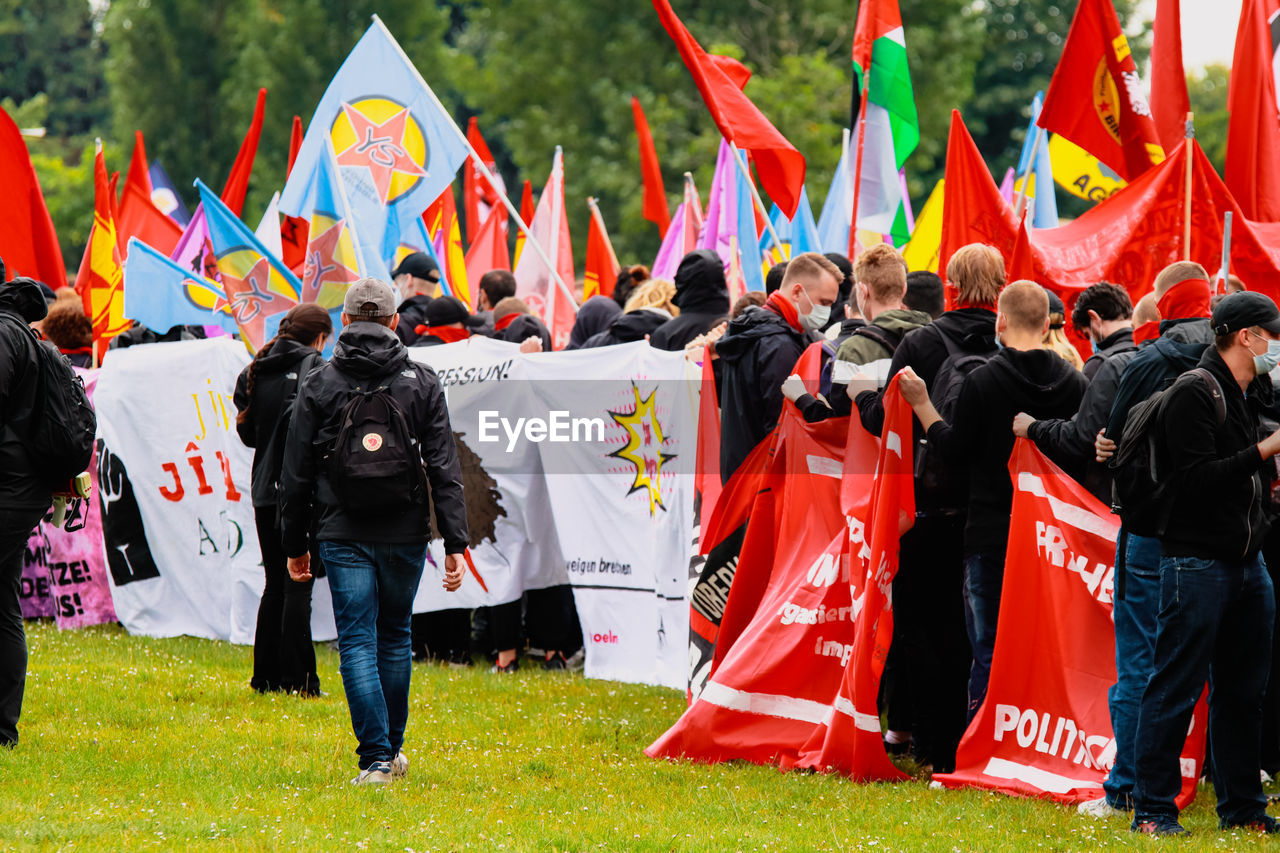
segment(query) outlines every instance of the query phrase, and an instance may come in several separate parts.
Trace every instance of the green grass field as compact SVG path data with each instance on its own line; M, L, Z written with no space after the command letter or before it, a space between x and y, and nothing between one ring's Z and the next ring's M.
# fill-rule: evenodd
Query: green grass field
M416 664L406 753L412 762L409 779L384 789L354 788L354 746L334 653L324 647L318 664L326 696L313 700L255 694L248 688L250 649L188 638L161 640L127 636L118 626L63 633L47 623L28 624L31 661L19 748L0 752L0 847L105 850L169 849L448 850L1082 850L1161 847L1236 850L1271 843L1256 836L1218 832L1206 788L1185 820L1193 839L1155 841L1130 835L1125 821L1097 822L1051 804L973 791L930 791L923 781L894 785L857 785L839 777L793 774L746 764L709 766L649 760L641 750L677 718L685 702L671 690L586 680L579 675L527 669L512 677Z

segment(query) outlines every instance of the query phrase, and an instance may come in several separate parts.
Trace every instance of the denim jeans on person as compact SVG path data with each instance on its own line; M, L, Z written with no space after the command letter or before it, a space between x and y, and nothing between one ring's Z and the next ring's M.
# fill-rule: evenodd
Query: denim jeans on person
M1209 729L1212 776L1218 800L1218 816L1228 825L1250 822L1263 815L1266 803L1260 780L1261 703L1268 676L1275 609L1272 584L1260 553L1237 563L1190 557L1162 557L1160 564L1161 593L1153 672L1142 697L1135 740L1136 754L1135 821L1178 816L1175 800L1182 783L1179 759L1195 704L1207 679L1209 684Z
M1004 553L988 553L969 554L964 560L964 598L966 627L972 649L973 661L970 671L968 694L968 720L972 720L984 700L988 685L994 649L1004 570Z
M411 666L411 608L425 566L426 544L394 544L321 540L318 547L329 579L338 636L341 674L358 746L359 766L362 771L376 762L392 760L402 747L407 719Z
M0 509L0 747L15 745L18 740L18 724L23 698L27 665L27 650L20 603L21 577L27 543L31 533L45 513L44 508L24 509Z
M1153 667L1157 619L1160 609L1160 541L1155 538L1122 533L1120 541L1126 546L1122 556L1117 548L1117 565L1123 560L1125 570L1123 598L1119 597L1118 584L1113 606L1117 681L1108 691L1109 710L1117 749L1114 764L1103 786L1108 804L1115 808L1129 810L1133 808L1133 793L1136 780L1134 739L1142 696Z

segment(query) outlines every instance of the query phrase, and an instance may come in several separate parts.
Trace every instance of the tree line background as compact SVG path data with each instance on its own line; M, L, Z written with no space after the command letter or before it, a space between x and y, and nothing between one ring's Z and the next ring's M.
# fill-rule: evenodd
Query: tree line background
M528 178L540 192L557 143L565 149L566 197L579 265L586 250L587 196L596 195L621 262L650 262L660 241L655 227L641 217L641 178L629 99L638 96L648 116L672 207L680 200L682 172L692 171L705 201L719 140L717 130L649 1L638 0L238 0L0 0L0 102L22 127L46 127L46 137L27 140L70 270L78 266L92 221L94 137L103 138L109 171L126 169L136 128L144 132L149 159L160 161L191 208L196 176L220 189L250 120L258 88L268 88L265 123L243 218L254 226L274 191L283 186L292 116L308 121L324 90L376 10L460 125L475 114L517 204L520 181ZM950 109L958 107L997 179L1014 164L1024 139L1033 92L1047 88L1076 5L1068 0L900 0L922 141L905 168L917 211L943 171ZM675 0L674 8L708 51L733 55L755 72L745 91L806 158L808 195L817 217L838 159L842 128L851 126L853 0ZM1189 83L1199 142L1220 170L1225 146L1227 68L1214 66L1192 74ZM1134 18L1135 0L1115 0L1141 69L1149 51L1150 21ZM1059 192L1063 215L1077 215L1088 206Z

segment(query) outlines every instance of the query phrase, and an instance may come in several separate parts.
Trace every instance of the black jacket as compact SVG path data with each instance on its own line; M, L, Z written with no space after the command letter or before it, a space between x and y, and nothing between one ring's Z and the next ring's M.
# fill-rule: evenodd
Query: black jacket
M1096 497L1109 507L1112 501L1110 472L1106 465L1095 461L1094 441L1098 432L1107 426L1123 373L1129 363L1137 354L1137 348L1116 347L1110 350L1106 357L1100 358L1102 351L1094 354L1086 365L1094 363L1095 371L1076 413L1069 419L1038 419L1028 429L1028 437L1044 452L1054 458Z
M767 307L751 307L731 322L726 335L717 342L715 349L719 363L721 422L721 478L726 483L751 452L777 425L783 408L782 382L791 374L795 364L810 341L810 337L793 328L782 316Z
M418 294L405 299L399 306L397 310L400 317L395 333L406 346L413 345L419 336L415 329L419 326L427 324L426 307L432 300L431 296L424 294Z
M194 325L187 325L175 326L162 333L139 324L134 326L111 339L108 349L128 348L129 346L156 343L174 342L205 339L206 335L202 326Z
M1162 321L1160 337L1140 349L1129 361L1121 377L1107 424L1107 436L1118 442L1122 435L1129 411L1134 405L1145 400L1154 393L1170 386L1177 376L1196 365L1207 346L1213 344L1214 338L1208 318Z
M543 352L552 352L552 343L550 331L539 317L529 314L521 314L502 329L495 331L493 338L518 344L530 337L537 337L541 339Z
M1063 418L1075 413L1088 382L1081 373L1055 353L1045 349L1022 351L1005 348L968 375L960 392L953 423L937 422L928 431L930 446L940 450L948 464L965 466L968 477L968 511L964 540L964 554L1005 554L1013 492L1007 464L1015 441L1011 426L1017 412L1026 412L1037 418Z
M578 310L566 350L574 350L582 348L583 344L592 336L606 329L623 311L610 296L596 295L586 300Z
M244 368L237 379L233 400L239 412L249 411L243 422L237 422L237 432L244 444L255 450L252 468L252 502L254 507L275 507L278 499L277 488L283 463L285 435L272 442L284 414L284 401L295 394L301 379L323 362L322 356L313 348L289 339L279 338L264 355ZM248 384L251 370L255 371L253 389L250 395Z
M431 535L427 500L405 506L402 512L375 517L354 516L341 506L329 485L325 458L338 430L337 418L352 394L353 386L369 387L373 381L398 373L389 391L404 411L410 431L418 440L435 507L435 519L448 553L461 553L468 543L468 528L458 460L443 391L432 368L409 360L407 350L391 330L376 323L353 322L340 333L331 362L306 376L296 402L286 446L282 478L282 537L286 555L292 557L308 552L313 510L319 516L317 539L402 544L428 542Z
M889 367L890 378L905 366L911 366L930 388L940 367L947 357L948 351L940 335L945 332L958 342L962 351L978 353L989 352L995 349L995 312L984 308L962 308L944 313L930 324L907 333L895 351ZM884 415L881 391L866 391L858 395L856 402L863 426L872 434L879 435L883 425Z
M1167 396L1159 423L1173 478L1167 532L1161 539L1162 556L1190 556L1236 562L1259 552L1270 524L1263 505L1272 479L1263 472L1270 467L1259 456L1259 411L1272 405L1273 395L1269 377L1254 377L1245 395L1215 348L1208 346L1198 364L1212 373L1221 387L1226 403L1226 422L1219 424L1209 390L1203 382L1185 382Z
M29 323L41 320L47 315L47 304L39 285L32 280L17 280L0 285L0 319L0 509L31 509L49 506L53 484L40 474L39 460L29 455L25 436L37 392L38 362L37 343L32 333L25 328Z
M588 338L582 345L582 350L644 340L645 335L651 335L671 317L666 311L646 308L630 311L616 318L607 329Z
M860 328L867 325L866 320L860 317L858 318L847 318L840 321L837 334L832 338L833 344L837 351L842 344ZM826 332L829 332L831 327L829 326ZM833 305L833 312L836 310Z
M676 293L672 301L680 310L680 314L653 332L650 343L656 348L671 351L682 351L686 344L713 328L727 318L731 307L724 271L723 262L717 253L708 249L701 249L686 255L679 265L675 278Z
M1097 346L1096 351L1083 363L1082 372L1086 378L1092 381L1105 363L1114 356L1122 353L1136 352L1137 347L1133 339L1133 329L1129 327L1117 331L1105 338Z

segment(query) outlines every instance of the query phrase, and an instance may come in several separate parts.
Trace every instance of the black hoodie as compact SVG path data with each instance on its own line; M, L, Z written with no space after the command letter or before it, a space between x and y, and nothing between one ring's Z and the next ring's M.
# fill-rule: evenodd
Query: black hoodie
M537 337L542 341L542 352L552 352L552 344L550 331L539 317L531 314L521 314L513 319L510 323L500 330L495 331L493 338L518 344L530 337Z
M708 331L725 319L731 309L723 262L717 253L708 249L700 249L686 255L679 265L675 278L676 293L672 301L680 310L680 314L653 332L650 343L656 348L671 351L682 351L686 344Z
M48 307L39 283L29 279L20 278L6 284L0 284L0 509L22 509L47 508L51 500L52 484L39 473L39 460L30 456L23 433L27 427L35 400L38 365L37 340L28 325L47 317Z
M965 531L964 555L993 554L1002 559L1006 548L1013 491L1007 464L1015 441L1011 423L1018 412L1025 412L1037 418L1068 418L1075 413L1088 383L1082 374L1050 349L1024 351L1005 348L967 376L958 399L953 423L937 422L928 431L929 444L940 449L948 464L965 466L968 474L968 513Z
M282 418L285 400L293 396L302 378L323 362L322 356L314 348L287 338L280 338L275 341L268 350L243 369L237 379L233 400L239 412L249 411L243 422L237 421L237 432L245 446L255 449L252 467L252 502L254 507L274 507L278 500L277 488L283 462L283 436L272 442ZM248 387L251 370L254 377L252 395Z
M811 339L794 328L780 315L768 307L751 307L732 321L725 336L716 343L715 350L719 363L721 422L721 478L726 483L751 451L777 426L784 405L781 387Z
M594 335L605 330L623 311L610 296L596 295L586 300L578 310L566 350L574 350L582 348L585 342Z
M396 312L401 316L395 333L406 346L411 346L416 342L419 336L416 330L418 326L427 324L426 309L432 300L432 296L425 294L416 294L402 301Z
M319 515L317 539L400 544L428 543L431 535L427 500L406 505L402 512L376 516L352 515L338 501L328 482L325 458L339 430L338 417L354 390L370 388L374 383L397 373L388 391L402 408L410 431L418 440L434 502L436 523L448 553L461 553L468 543L468 528L459 465L443 391L432 368L409 360L407 349L390 329L375 323L356 321L347 326L338 337L332 361L305 377L296 402L285 451L281 486L283 540L286 556L295 557L308 552L313 510Z
M665 310L647 308L630 311L616 318L607 329L588 338L582 345L582 349L595 348L644 340L645 335L651 335L671 318Z

